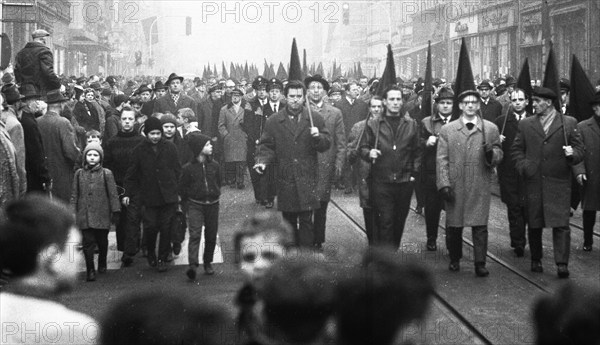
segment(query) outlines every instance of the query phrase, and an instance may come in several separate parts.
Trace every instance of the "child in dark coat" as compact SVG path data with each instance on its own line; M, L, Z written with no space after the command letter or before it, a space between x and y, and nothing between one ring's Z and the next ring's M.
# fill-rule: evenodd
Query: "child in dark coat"
M97 244L99 250L98 267L98 273L105 273L107 268L108 234L111 223L111 216L116 217L121 208L118 197L115 180L111 171L102 167L103 150L100 144L94 142L87 145L83 155L84 159L83 168L78 169L75 174L70 202L76 214L76 222L82 233L82 243L87 272L87 281L95 281L96 275L94 260L94 250Z
M212 159L213 147L209 137L202 134L195 134L190 137L188 142L195 158L184 167L179 186L179 193L183 202L187 202L188 208L189 240L188 248L189 254L189 267L186 273L189 279L194 280L196 276L196 270L199 265L198 259L200 240L203 224L205 228L205 245L203 257L203 262L205 274L210 275L214 274L214 270L211 265L215 251L218 226L219 204L221 181L220 165Z

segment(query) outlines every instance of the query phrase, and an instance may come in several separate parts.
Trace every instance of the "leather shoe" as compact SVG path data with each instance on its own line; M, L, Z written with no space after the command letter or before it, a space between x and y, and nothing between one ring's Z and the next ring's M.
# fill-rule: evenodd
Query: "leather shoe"
M543 272L543 269L541 261L537 260L535 260L531 262L531 270L532 272L541 273Z
M215 272L213 268L211 263L205 263L204 265L204 269L205 275L214 275Z
M353 193L353 189L350 185L349 187L345 188L344 193L345 194L351 194Z
M436 251L437 249L437 245L435 240L428 240L427 243L426 247L428 251Z
M265 208L270 209L274 207L274 202L272 201L267 201L265 204Z
M95 281L96 281L96 274L95 270L88 270L87 272L86 281L90 282Z
M514 248L514 252L517 257L523 257L524 255L524 248L519 246Z
M417 206L415 209L415 213L421 215L423 212L423 207L421 206Z
M196 278L196 268L194 267L189 267L187 271L186 272L187 277L191 280L195 280Z
M182 247L181 248L181 243L176 242L172 244L172 248L173 254L177 256L178 255L180 254Z
M475 272L476 276L481 277L485 277L489 275L489 271L487 270L485 266L480 264L475 266Z
M132 265L133 262L133 258L131 256L127 255L123 255L122 259L122 263L124 267L128 267Z
M557 273L559 278L568 278L569 276L569 272L568 268L566 264L558 264L557 267Z
M587 251L588 252L592 251L592 245L584 245L583 247L583 251Z
M454 262L450 262L449 266L449 270L455 272L461 271L460 270L460 265L458 261L452 261Z
M157 266L157 262L156 258L152 256L148 256L147 259L148 263L150 267L155 267Z
M99 266L98 269L98 273L103 274L107 272L107 267L105 266Z
M167 263L161 260L159 262L158 260L157 271L163 273L161 272L166 272L168 268L167 265Z

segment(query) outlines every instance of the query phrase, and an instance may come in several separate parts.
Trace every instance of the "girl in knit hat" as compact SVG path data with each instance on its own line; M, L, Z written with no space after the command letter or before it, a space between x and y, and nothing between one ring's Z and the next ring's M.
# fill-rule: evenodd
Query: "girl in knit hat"
M116 220L121 209L117 192L115 180L111 171L102 167L103 150L99 143L93 142L85 147L83 157L84 157L83 168L78 169L75 174L70 202L76 214L76 222L82 233L82 244L87 272L87 281L95 281L96 275L94 260L94 250L97 244L99 250L98 267L98 273L105 273L107 268L108 234L111 223L111 215Z

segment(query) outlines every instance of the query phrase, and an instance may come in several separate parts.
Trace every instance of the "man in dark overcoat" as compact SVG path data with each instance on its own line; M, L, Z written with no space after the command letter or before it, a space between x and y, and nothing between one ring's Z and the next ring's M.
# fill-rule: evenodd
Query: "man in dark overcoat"
M493 122L502 114L502 104L497 101L491 97L491 91L494 85L488 80L484 80L476 87L481 97L481 111L482 117L486 120Z
M197 105L194 99L186 95L183 91L183 77L179 76L175 73L172 73L165 84L169 87L168 92L163 96L159 98L155 101L153 112L164 113L168 112L174 115L178 113L179 109L188 108L195 110L197 109Z
M571 240L569 222L571 187L571 167L583 160L584 150L580 135L576 127L577 123L576 119L562 115L552 105L557 96L555 92L547 88L541 87L535 89L532 98L536 116L527 118L519 123L519 129L512 148L512 154L517 170L525 178L529 245L531 250L531 271L536 272L543 272L541 261L542 255L542 229L550 226L553 230L554 257L557 267L557 273L560 278L569 277L568 264Z
M502 144L502 148L506 158L498 165L497 170L499 182L501 200L506 205L509 225L511 245L517 257L523 257L526 244L526 236L525 193L524 194L525 186L524 181L515 168L515 163L510 157L510 151L518 131L518 126L520 121L532 115L526 112L526 107L529 103L526 93L521 89L516 89L511 96L511 106L506 114L499 117L494 121L500 132L500 137Z
M283 217L295 228L296 244L300 246L312 246L314 242L313 211L320 207L317 191L318 167L318 152L325 152L330 146L330 136L323 119L318 113L310 114L308 109L304 106L305 102L306 90L302 82L293 80L286 85L284 92L287 98L287 106L268 119L259 145L255 168L260 173L264 172L265 166L269 164L276 164L277 174L277 191L278 209L283 212Z
M47 96L48 111L45 114L37 119L38 126L42 139L42 143L47 159L49 173L52 180L51 185L52 195L68 203L70 199L75 164L79 162L80 155L80 151L76 144L75 132L73 127L69 121L60 115L64 108L65 104L68 100L62 96L59 89L48 91Z
M577 127L582 137L585 148L585 155L583 161L574 166L573 171L582 190L583 226L584 234L584 238L583 251L591 251L593 243L593 230L596 220L596 212L600 210L600 92L591 101L594 113L592 117L579 123Z
M440 216L443 203L438 192L436 184L437 163L436 158L438 137L442 127L451 121L454 101L454 94L451 89L443 89L440 90L435 99L434 112L433 116L428 116L421 120L421 144L423 148L423 153L421 161L420 181L416 182L421 184L421 188L424 200L424 208L427 240L426 247L428 251L436 251Z
M33 41L27 43L23 49L16 54L15 61L15 79L20 86L22 94L35 94L41 97L45 97L48 91L61 88L60 80L54 71L54 67L53 54L50 48L46 46L46 40L50 35L46 30L38 29L32 33Z
M318 154L318 160L319 168L317 188L320 202L320 207L314 211L314 224L315 234L314 245L317 250L321 250L322 246L325 241L326 219L328 205L333 184L342 174L346 158L346 135L342 111L324 101L324 97L329 87L328 82L319 75L315 75L305 79L305 85L308 90L309 103L312 111L322 116L331 139L331 147L326 151Z

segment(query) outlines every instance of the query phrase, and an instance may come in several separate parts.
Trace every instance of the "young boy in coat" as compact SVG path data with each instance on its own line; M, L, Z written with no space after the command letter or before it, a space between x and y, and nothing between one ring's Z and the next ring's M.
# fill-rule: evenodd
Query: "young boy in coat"
M99 250L98 267L98 273L105 273L107 268L108 234L111 223L111 214L115 220L121 208L118 197L115 180L111 171L102 167L103 149L98 143L89 143L84 150L84 157L83 168L77 170L74 178L71 199L71 204L76 214L76 222L82 233L82 243L87 272L87 281L95 281L96 275L94 260L94 251L97 244Z
M218 226L219 202L221 183L220 165L211 158L213 149L210 137L202 134L197 134L189 138L189 145L195 158L188 164L184 166L182 176L179 185L179 192L182 202L186 202L188 207L189 239L188 249L189 257L189 267L186 273L189 279L196 280L196 270L199 265L198 259L199 249L203 224L205 228L205 245L203 257L203 262L205 274L210 275L214 274L212 263L215 249Z

